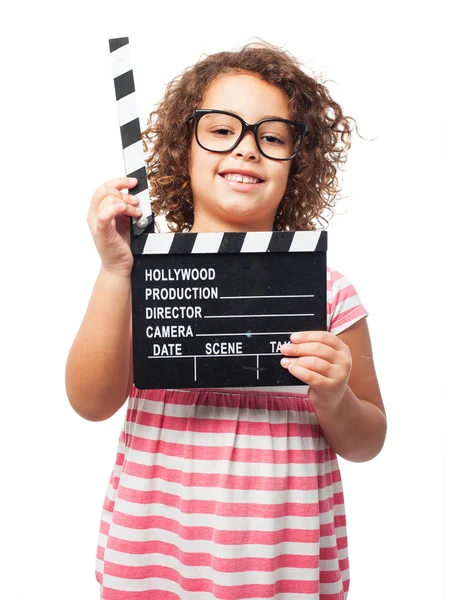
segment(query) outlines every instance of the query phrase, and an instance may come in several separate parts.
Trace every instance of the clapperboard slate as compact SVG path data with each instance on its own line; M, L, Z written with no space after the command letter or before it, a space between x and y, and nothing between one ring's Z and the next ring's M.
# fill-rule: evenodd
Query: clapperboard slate
M113 66L113 74L127 176L138 177L139 184L129 192L138 196L143 217L131 223L131 248L134 258L132 274L132 302L134 383L139 389L222 387L245 387L299 385L303 383L281 366L280 344L288 342L291 332L309 330L326 330L326 266L327 232L313 232L183 233L155 233L145 169L128 38L109 40Z

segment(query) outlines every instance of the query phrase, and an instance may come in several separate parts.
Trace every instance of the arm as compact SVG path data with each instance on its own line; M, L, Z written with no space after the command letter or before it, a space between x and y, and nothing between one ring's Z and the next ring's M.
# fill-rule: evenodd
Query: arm
M109 418L122 406L127 399L132 382L132 353L130 347L130 322L131 316L130 295L130 278L111 273L101 268L93 290L85 316L69 353L66 368L66 388L69 401L76 412L88 420L97 421Z
M131 330L131 289L130 276L133 260L129 244L129 217L141 215L137 198L121 190L135 186L137 179L119 178L108 182L97 189L92 197L87 220L102 262L102 266L93 290L85 316L68 356L66 367L66 388L69 401L76 412L88 420L97 421L106 419L114 414L124 403L129 394L133 380Z
M318 402L315 408L318 420L329 443L336 453L348 460L356 462L366 461L375 457L382 449L386 435L386 419L384 407L374 365L370 337L366 318L363 318L337 336L349 347L352 358L352 367L345 391L339 403L332 405Z
M319 423L327 440L335 452L350 461L359 462L370 460L378 454L383 446L386 434L386 416L375 371L369 332L365 317L337 336L326 332L302 332L299 337L295 334L291 337L299 341L282 348L282 352L293 361L288 364L282 363L294 375L310 385L309 398L314 406Z

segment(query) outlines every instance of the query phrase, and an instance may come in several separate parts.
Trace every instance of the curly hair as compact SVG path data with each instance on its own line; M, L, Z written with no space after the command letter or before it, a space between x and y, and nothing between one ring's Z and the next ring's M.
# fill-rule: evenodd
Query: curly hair
M261 40L247 44L238 51L220 52L205 57L184 71L167 85L163 99L149 115L146 129L142 133L144 149L148 154L146 164L154 215L164 214L169 229L174 232L188 231L192 225L194 208L188 168L189 152L193 131L192 122L185 122L195 109L199 107L209 86L219 75L237 72L248 72L281 89L286 95L291 120L307 122L308 128L301 150L291 165L287 186L278 208L273 229L292 231L317 229L315 221L329 223L322 213L327 210L333 217L336 198L341 190L338 185L337 171L346 161L351 142L350 117L344 116L340 105L332 99L325 84L305 73L300 62L286 51Z

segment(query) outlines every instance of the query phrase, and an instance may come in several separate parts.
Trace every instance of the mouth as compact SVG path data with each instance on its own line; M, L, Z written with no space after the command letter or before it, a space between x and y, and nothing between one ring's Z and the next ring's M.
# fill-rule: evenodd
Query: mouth
M249 191L257 188L266 181L258 174L253 172L244 172L228 170L229 171L223 171L217 174L228 184L234 189L244 191Z

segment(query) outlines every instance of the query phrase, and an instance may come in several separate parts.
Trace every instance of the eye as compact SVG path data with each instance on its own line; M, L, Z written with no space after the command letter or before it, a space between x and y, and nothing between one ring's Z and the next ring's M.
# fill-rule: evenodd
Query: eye
M284 141L280 138L274 135L266 134L264 134L261 138L261 139L270 144L277 145L283 145Z
M225 137L231 135L235 134L234 133L232 130L226 127L218 127L211 132L220 136Z

